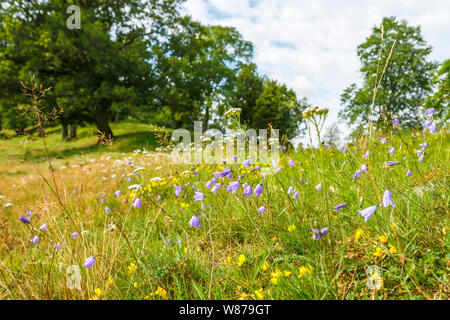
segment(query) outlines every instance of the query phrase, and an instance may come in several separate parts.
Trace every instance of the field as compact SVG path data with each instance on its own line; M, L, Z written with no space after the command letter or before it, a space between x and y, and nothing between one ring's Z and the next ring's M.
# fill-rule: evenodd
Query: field
M112 127L118 138L109 145L97 146L95 128L80 128L78 140L71 142L61 142L60 128L49 129L47 139L53 174L46 159L41 137L4 137L0 142L0 299L448 299L450 266L449 203L449 132L444 130L407 132L395 130L373 132L371 139L363 138L341 150L334 148L301 148L296 151L290 148L280 153L279 163L271 165L274 174L264 176L258 168L267 164L181 165L172 163L168 153L158 152L157 127L124 123ZM235 193L229 185L237 180L240 184Z

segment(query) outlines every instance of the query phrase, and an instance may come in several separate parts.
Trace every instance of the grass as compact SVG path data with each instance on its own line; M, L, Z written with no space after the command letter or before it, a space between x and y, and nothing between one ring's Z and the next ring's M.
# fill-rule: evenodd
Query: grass
M151 151L156 145L154 134L148 135L149 127L133 124L120 124L112 128L119 139L110 146L97 148L94 128L81 128L77 142L61 142L58 130L50 131L48 143L53 161L60 203L42 178L52 181L47 163L42 162L42 143L37 139L14 138L0 142L0 158L4 159L0 174L0 240L0 299L404 299L448 299L450 266L448 220L450 211L448 190L449 134L444 129L434 134L416 131L413 135L402 132L376 132L370 144L370 157L365 160L363 140L347 146L345 154L335 149L287 150L280 159L281 172L264 178L260 171L238 165L174 165L167 155ZM243 173L241 182L253 186L262 183L264 190L261 196L244 197L242 187L234 194L225 191L225 186ZM233 179L219 178L224 184L215 195L204 187L214 174L225 168L233 169ZM357 211L378 204L377 210L366 223ZM379 206L386 189L391 191L395 206ZM422 142L428 142L423 163L418 161L416 151ZM313 239L312 228L326 228L330 231L319 240ZM29 225L18 219L27 209L34 212ZM205 201L193 201L193 186L206 195ZM355 180L352 175L364 162L369 170ZM202 228L191 228L189 222L194 214L200 217ZM89 270L83 266L85 259L95 255L96 263ZM380 268L379 278L367 272L368 268ZM142 200L142 208L134 208L131 203L138 197ZM179 197L174 194L174 184L184 187ZM287 191L290 186L300 194L297 200ZM402 161L397 166L385 167L385 161ZM137 183L143 187L135 192L128 187ZM343 203L348 205L336 212L332 207ZM256 210L263 205L267 208L263 216ZM48 231L38 230L43 223L48 223ZM394 156L387 152L393 145L396 149ZM37 244L30 242L35 235L40 236ZM28 154L17 150L17 145L27 149ZM386 137L389 142L382 144L378 137ZM414 173L410 178L405 175L409 168ZM286 163L291 159L297 162L292 167ZM56 242L61 244L61 250L53 249ZM113 196L116 190L122 191L119 197ZM76 239L71 236L74 232L80 233ZM376 288L367 285L372 280ZM314 187L320 183L320 192Z

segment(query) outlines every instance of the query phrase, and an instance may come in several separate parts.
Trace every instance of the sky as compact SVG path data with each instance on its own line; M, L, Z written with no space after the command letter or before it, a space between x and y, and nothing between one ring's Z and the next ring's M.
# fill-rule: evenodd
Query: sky
M252 42L254 46L254 61L257 65L259 72L286 84L296 91L298 97L305 97L314 105L328 108L330 111L326 126L339 121L337 114L342 108L340 104L340 96L344 89L352 83L360 83L359 69L360 65L356 52L357 46L369 36L374 25L379 25L384 16L394 16L408 21L410 25L421 25L423 38L434 48L429 59L441 62L449 58L450 48L450 0L440 0L415 1L409 0L344 0L340 1L319 0L188 0L184 6L185 11L196 20L209 25L233 26L242 34L244 39ZM348 133L348 128L340 121L339 126L344 133Z

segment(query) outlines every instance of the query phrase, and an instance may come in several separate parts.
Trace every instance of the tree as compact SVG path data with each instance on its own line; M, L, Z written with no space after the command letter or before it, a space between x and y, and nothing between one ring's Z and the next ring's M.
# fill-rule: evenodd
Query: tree
M449 78L450 64L450 59L448 59L442 63L439 68L436 72L432 83L432 87L436 91L426 99L425 104L425 108L433 108L436 110L435 117L442 120L444 123L450 119L450 82Z
M281 136L285 134L289 137L292 137L296 135L300 132L300 124L302 120L302 112L308 105L307 101L305 98L298 100L295 93L292 89L288 89L285 84L280 84L275 80L266 79L264 82L263 89L256 102L255 108L248 126L257 129L266 128L269 122L274 129L278 129Z
M57 103L66 111L61 121L65 124L76 124L82 121L93 122L98 126L99 136L114 137L108 123L115 112L129 113L147 103L151 88L155 80L150 65L152 54L150 48L158 46L178 17L178 8L182 0L135 0L113 1L92 0L76 1L81 10L81 30L71 30L66 26L68 1L62 0L24 1L10 0L0 6L0 57L2 61L0 65L0 87L4 89L0 103L3 109L9 110L15 107L18 98L13 98L19 94L18 79L23 79L29 71L36 74L40 82L54 88L49 96L48 103Z
M368 122L375 84L380 78L385 63L388 59L392 45L396 42L374 102L373 115L373 122L380 125L383 120L390 121L394 118L399 119L404 127L421 127L421 120L420 105L430 92L429 85L432 79L432 73L436 67L435 63L426 60L432 49L426 43L422 37L420 27L409 26L405 20L399 21L394 17L384 17L382 23L382 27L373 27L371 35L357 49L357 54L361 62L360 71L364 80L359 88L356 84L352 84L341 94L341 103L346 107L338 114L341 118L346 120L351 124L356 124L363 128ZM381 53L380 50L380 40L384 29Z

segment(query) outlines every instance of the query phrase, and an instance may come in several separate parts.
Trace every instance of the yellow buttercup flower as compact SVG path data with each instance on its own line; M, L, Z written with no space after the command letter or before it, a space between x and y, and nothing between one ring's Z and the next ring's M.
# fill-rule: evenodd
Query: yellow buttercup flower
M378 239L381 243L386 244L388 242L388 238L384 235L382 235L378 237Z
M264 299L265 296L263 292L263 288L262 288L258 290L256 290L254 291L255 295L256 295L257 299L261 300Z
M364 232L363 230L359 228L358 230L357 228L357 230L354 237L354 241L357 243L358 243L360 238L364 236Z
M299 273L298 278L300 278L304 276L305 275L314 273L313 272L313 268L308 263L308 266L301 266L299 269Z
M167 295L167 291L164 288L158 287L156 291L155 290L155 295L157 295L165 299Z
M289 232L292 232L296 230L296 228L294 224L293 224L289 226L288 229Z
M389 250L391 254L396 254L397 252L397 250L393 245L389 245Z
M275 285L279 284L278 283L278 279L283 276L283 274L277 267L276 271L271 273L272 279L271 277L271 282Z
M238 261L237 266L239 267L243 265L246 260L246 257L242 254L241 254L238 259Z
M94 291L95 295L98 297L100 297L102 293L102 290L100 288L96 288Z
M292 273L293 272L287 271L285 269L284 274L284 276L287 277L289 277Z
M265 271L269 268L269 265L267 261L265 261L261 268L264 272Z
M382 256L384 252L382 248L378 247L375 252L374 252L371 254L377 257L381 257Z
M129 274L133 274L137 269L137 267L134 263L130 263L130 265L128 267L128 272Z

